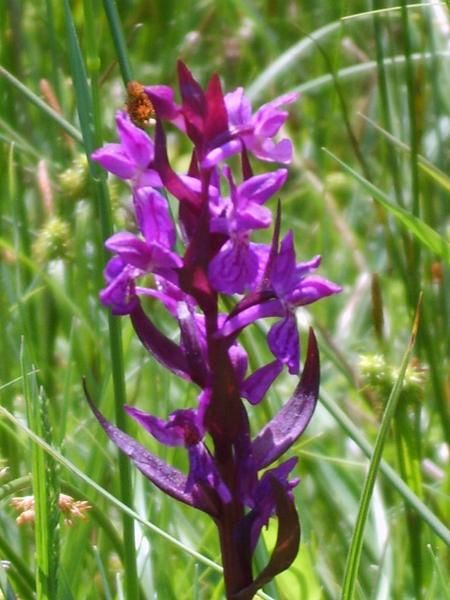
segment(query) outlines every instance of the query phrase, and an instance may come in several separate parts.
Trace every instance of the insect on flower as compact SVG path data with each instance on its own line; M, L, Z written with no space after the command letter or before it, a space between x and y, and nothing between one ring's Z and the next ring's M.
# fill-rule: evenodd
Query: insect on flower
M144 86L138 82L133 80L128 82L127 87L127 96L126 109L132 120L138 126L143 127L149 125L150 121L155 115L155 111L152 103L146 92L145 94Z

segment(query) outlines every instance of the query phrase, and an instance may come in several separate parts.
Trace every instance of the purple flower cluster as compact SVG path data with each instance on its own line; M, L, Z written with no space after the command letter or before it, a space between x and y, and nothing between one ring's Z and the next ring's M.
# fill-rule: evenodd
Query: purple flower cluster
M204 91L184 64L178 63L181 104L175 103L173 89L160 85L143 88L155 110L154 140L124 112L118 112L116 119L119 143L106 145L91 155L103 168L130 183L138 233L118 232L106 241L106 248L114 254L105 268L106 287L101 291L101 300L117 315L129 315L136 333L147 350L171 372L194 383L199 389L197 407L175 410L165 421L134 407L126 407L128 414L163 445L185 447L190 461L187 475L168 465L104 419L91 402L93 411L110 438L154 484L171 496L210 515L218 526L228 598L248 599L272 577L289 566L298 551L300 532L292 491L298 480L288 478L297 460L292 458L268 469L302 434L316 406L319 382L319 359L314 333L310 331L307 354L301 377L292 397L260 432L252 437L244 400L257 406L285 365L292 376L300 374L300 349L295 314L296 308L340 291L337 285L314 274L321 257L303 263L296 261L292 231L279 241L280 211L278 207L271 244L253 242L253 232L272 225L272 213L264 204L281 190L288 174L285 167L254 176L249 156L273 163L289 164L293 149L290 140L273 141L288 116L283 107L295 101L297 94L288 94L262 106L254 113L242 87L224 96L218 76L214 75ZM257 320L276 316L266 339L274 360L249 374L247 355L238 338L242 331ZM171 122L188 137L194 147L188 173L179 175L171 167L167 153L163 122ZM255 577L252 571L252 556L262 528L274 514L278 517L278 539L267 567ZM179 325L179 341L175 342L164 335L140 305L143 295L158 299ZM228 313L219 312L219 294L228 296L234 308ZM169 209L168 197L178 200L178 218L176 227ZM225 162L233 155L240 157L239 178Z

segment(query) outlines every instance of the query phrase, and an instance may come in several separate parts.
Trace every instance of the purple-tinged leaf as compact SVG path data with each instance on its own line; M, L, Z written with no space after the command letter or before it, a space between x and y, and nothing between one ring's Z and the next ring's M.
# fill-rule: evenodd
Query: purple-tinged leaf
M267 467L283 454L300 436L307 426L314 412L318 397L320 377L320 368L318 348L314 332L310 328L307 356L300 381L293 395L277 414L261 431L254 440L252 445L254 458L258 470Z
M171 371L184 379L191 380L191 377L186 359L180 347L168 338L157 329L153 323L144 312L139 303L130 313L131 320L134 328L139 338L146 349L163 365Z
M274 228L269 256L266 266L265 271L260 284L260 289L263 290L269 287L270 283L272 269L274 261L278 253L279 240L281 219L281 204L278 200L277 206L277 210Z
M205 355L205 350L202 346L201 334L197 321L186 303L178 303L177 317L180 328L181 342L192 379L196 383L202 388L206 388L208 374L207 359Z
M269 561L267 565L250 585L231 596L231 600L252 600L256 592L267 583L272 580L275 576L288 568L296 558L298 552L300 541L300 525L295 505L289 494L289 492L275 477L271 477L271 482L276 503L276 514L278 518L278 530L276 544Z
M187 134L196 146L202 144L204 137L204 128L207 110L206 97L201 87L192 75L190 71L183 62L179 60L177 64L178 69L179 87L182 99L182 111L185 118Z
M241 165L242 169L243 179L246 180L252 177L253 176L253 172L248 155L248 153L244 145L242 145L241 158Z
M205 134L205 142L207 143L215 138L223 135L228 129L228 116L224 102L224 98L219 78L217 74L214 74L210 80L206 92L207 112L204 132Z
M267 338L268 344L271 351L277 359L288 366L289 373L293 375L299 375L300 351L299 338L295 316L289 313L288 316L272 325L269 331Z
M208 203L205 203L198 219L196 229L192 236L188 247L184 256L184 264L179 273L180 286L183 291L195 298L203 312L207 315L214 316L217 312L217 296L215 291L211 287L206 270L211 249L210 248L211 237L209 231L209 212Z
M215 507L204 497L190 493L186 491L187 478L179 471L152 454L144 447L131 437L116 427L106 419L95 406L87 390L85 382L83 382L85 395L91 409L99 423L109 438L124 454L130 458L138 469L155 485L168 495L190 506L195 507L215 517L216 513Z
M159 174L163 183L167 188L169 192L175 196L181 202L186 202L195 209L201 204L201 196L193 191L189 186L185 184L182 180L172 169L169 163L167 152L166 137L160 120L157 118L155 129L155 147L154 168Z
M270 386L271 386L276 378L281 372L283 368L283 363L278 359L259 368L250 375L241 385L241 396L247 399L252 405L256 405L262 400Z

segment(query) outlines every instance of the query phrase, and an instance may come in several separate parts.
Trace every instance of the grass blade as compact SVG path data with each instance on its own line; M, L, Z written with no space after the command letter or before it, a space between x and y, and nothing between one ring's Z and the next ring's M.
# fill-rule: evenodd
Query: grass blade
M87 75L76 32L68 0L64 0L64 13L69 44L69 53L73 79L77 97L77 105L86 153L89 161L90 155L101 137L99 127L98 118L95 118L96 129L94 129L94 107L88 82ZM120 429L126 431L127 425L123 409L126 399L121 332L121 322L109 314L108 318L112 372L113 378L116 422ZM134 531L134 523L128 514L124 514L123 518L125 586L128 600L136 600L139 596L139 583L137 574L136 551ZM94 190L100 211L102 234L105 239L112 233L112 221L108 193L104 176L98 168L90 162L90 169L94 177ZM128 506L132 506L132 492L131 469L128 459L120 453L118 459L121 500ZM93 55L92 45L95 41L92 35L88 35L89 53ZM93 68L99 65L94 63Z
M368 181L331 152L325 148L323 150L338 163L342 166L342 168L361 184L364 189L375 198L376 201L392 214L426 247L450 264L450 244L441 236L420 219L416 217L411 213L392 203L388 196L373 184Z
M375 443L365 483L361 495L358 513L349 551L344 575L341 596L342 600L349 600L354 597L355 588L362 548L365 528L373 490L380 465L383 449L400 394L405 373L411 357L418 329L420 300L417 310L410 339L401 363L398 377L387 402Z

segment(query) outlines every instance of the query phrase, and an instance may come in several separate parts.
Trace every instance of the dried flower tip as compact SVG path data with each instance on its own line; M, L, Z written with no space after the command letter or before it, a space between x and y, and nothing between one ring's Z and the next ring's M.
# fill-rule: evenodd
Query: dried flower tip
M47 164L46 160L42 159L38 162L37 175L37 181L38 187L42 200L43 205L47 214L51 214L53 211L54 202L53 201L53 194L51 182Z
M87 520L86 512L92 508L87 501L76 501L71 496L64 494L59 494L58 507L65 517L64 521L66 525L72 526L75 519ZM14 497L11 501L11 506L20 512L20 513L16 520L17 524L21 525L28 522L34 522L35 518L35 504L34 495L19 497Z
M0 470L0 479L4 477L8 472L9 471L9 467L1 467Z
M87 518L86 512L92 508L87 501L78 501L74 500L71 496L64 494L59 495L58 505L60 509L65 515L64 523L67 525L72 527L74 519L86 520Z
M126 109L132 120L135 124L142 127L148 125L151 119L155 117L155 110L149 97L145 92L143 85L136 81L130 81L127 85L127 98Z
M16 497L12 498L11 502L11 506L20 512L19 516L16 518L16 522L19 526L29 522L34 522L35 515L34 506L34 496L30 495L32 496Z

